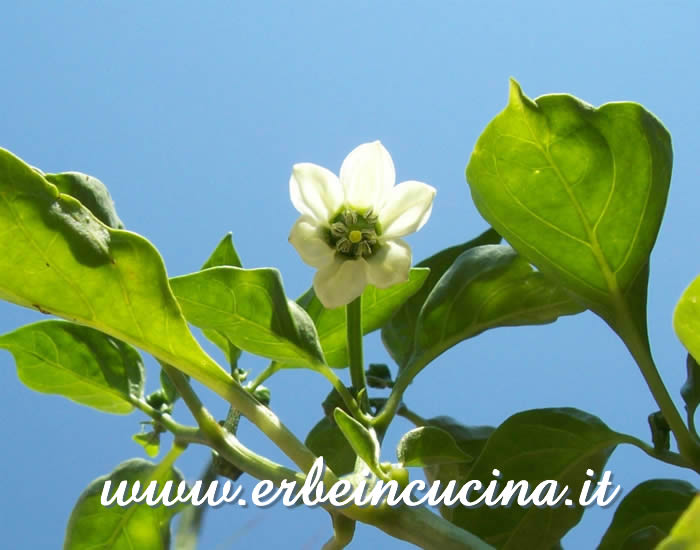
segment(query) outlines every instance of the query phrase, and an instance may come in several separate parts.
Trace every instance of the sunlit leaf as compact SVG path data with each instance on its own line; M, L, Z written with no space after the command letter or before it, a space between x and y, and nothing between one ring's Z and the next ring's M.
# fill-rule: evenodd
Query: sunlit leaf
M524 95L517 83L512 80L508 107L491 121L477 142L467 168L467 177L474 202L482 215L522 255L544 273L558 282L604 319L632 347L646 344L646 290L649 258L664 212L671 174L672 152L669 133L655 117L638 104L626 102L608 103L596 109L570 95L560 94L543 96L533 101Z
M133 411L132 399L143 397L144 370L141 358L137 351L128 344L114 339L96 330L65 321L49 320L28 325L0 337L0 347L10 351L15 358L19 378L28 387L38 392L61 395L76 402L108 413L123 414Z
M697 495L672 529L670 534L657 548L657 550L700 550L700 495Z
M642 546L641 538L652 544L659 541L659 531L662 538L667 535L680 516L690 504L697 491L691 484L685 481L669 479L656 479L643 482L630 491L620 503L616 511L611 524L602 539L597 550L620 550L631 537L639 550L656 546Z
M157 251L147 240L130 232L112 229L103 224L86 208L71 196L61 193L37 171L7 151L0 150L0 299L79 322L143 349L220 391L230 384L230 377L201 348L192 335L170 290L163 263Z
M199 328L216 331L224 335L238 348L292 366L313 366L325 363L313 323L305 311L294 302L286 298L279 272L271 268L247 269L232 267L216 267L171 279L170 283L188 321Z
M158 481L158 494L167 480L172 480L175 488L183 478L178 471L169 467L164 469L142 459L131 459L122 463L112 472L93 481L81 495L72 512L67 527L63 550L168 550L170 541L170 521L182 505L167 507L160 505L152 507L143 502L121 507L116 504L106 507L101 504L100 499L105 481L111 480L111 487L109 497L113 495L121 481L127 481L127 496L131 495L132 484L138 480L141 484L140 495L151 480Z
M673 325L676 333L681 342L693 357L697 363L700 363L700 276L698 276L685 290L677 303L673 317Z

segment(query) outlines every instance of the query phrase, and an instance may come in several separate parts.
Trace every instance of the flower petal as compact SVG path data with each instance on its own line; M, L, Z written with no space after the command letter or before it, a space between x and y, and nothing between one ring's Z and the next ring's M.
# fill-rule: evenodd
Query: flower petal
M333 262L335 254L335 250L327 244L324 238L323 230L311 216L305 215L299 218L295 223L290 232L289 241L294 247L304 262L312 267L321 268Z
M362 294L367 283L367 262L363 259L352 260L335 258L334 262L319 270L314 277L313 286L317 296L326 309L331 309L346 305Z
M327 169L311 163L300 163L293 166L292 174L289 184L292 203L301 214L310 216L320 222L327 222L339 209L343 202L343 191L337 176Z
M398 239L383 242L381 247L374 255L367 259L368 268L367 272L368 278L368 282L378 288L387 288L394 285L408 280L411 263L411 251L409 246L403 241Z
M378 212L379 220L383 238L392 239L418 231L429 218L432 208L433 200L436 193L436 188L421 182L413 181L406 181L391 189L384 204Z
M379 141L363 144L355 148L343 161L340 172L340 181L344 190L346 203L359 210L379 207L394 184L396 179L394 165L389 153Z

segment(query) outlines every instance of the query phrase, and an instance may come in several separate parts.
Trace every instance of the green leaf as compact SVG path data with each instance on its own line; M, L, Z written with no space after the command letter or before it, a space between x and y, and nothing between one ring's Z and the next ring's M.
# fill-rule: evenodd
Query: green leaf
M156 457L159 453L160 445L160 433L156 431L152 431L150 432L134 434L131 439L144 448L147 455L152 458Z
M627 102L608 103L596 109L572 96L561 94L543 96L534 101L525 96L516 82L511 80L510 99L507 108L493 119L479 138L467 167L467 177L474 202L482 215L517 251L544 273L575 294L582 303L602 317L622 338L629 347L647 346L646 313L646 291L649 257L661 223L670 182L672 159L670 135L661 122L639 104Z
M372 388L385 389L393 386L392 376L389 367L385 364L375 363L371 363L366 372L367 385Z
M383 289L378 289L373 286L368 285L362 295L362 314L363 334L367 334L381 327L407 299L419 290L429 275L429 270L424 268L412 268L410 272L408 281ZM330 309L325 309L316 296L311 288L296 301L307 311L316 325L319 337L328 365L332 367L346 367L348 363L346 337L345 307Z
M375 431L366 428L340 408L334 409L334 419L337 425L358 457L364 461L373 473L382 479L386 476L379 463L380 447Z
M106 186L97 178L77 172L67 172L56 174L45 174L45 178L57 187L60 192L71 196L76 199L84 206L89 209L94 216L106 225L114 229L123 229L124 225L117 214L112 198Z
M0 289L0 299L79 322L143 349L155 356L221 392L231 384L230 376L203 351L192 335L170 290L162 260L154 247L141 236L105 226L74 198L61 193L38 172L7 151L0 150Z
M424 365L459 342L477 335L486 330L497 327L552 323L560 316L578 313L583 309L571 299L568 294L538 272L508 245L484 245L467 250L458 257L437 283L424 304L417 321L414 354L409 363L418 362Z
M443 515L457 525L475 534L500 549L550 550L580 519L585 509L577 503L584 481L591 480L586 474L587 469L592 469L596 476L600 475L610 455L617 444L624 441L624 437L612 431L599 419L582 411L571 408L528 410L512 416L496 429L464 478L458 480L461 485L468 480L480 480L485 486L495 478L492 469L500 470L500 492L508 480L528 481L528 495L544 480L557 481L557 494L567 485L569 489L568 497L572 500L571 507L563 502L557 507L520 506L517 502L517 492L509 507L494 506L442 508ZM474 494L472 501L479 497Z
M685 289L676 306L673 317L673 323L676 334L681 342L693 357L697 363L700 363L700 275Z
M238 254L234 246L231 233L229 231L219 243L208 259L200 269L203 270L213 267L228 266L241 268L242 264Z
M670 534L657 548L657 550L700 550L700 495L698 495L673 527Z
M96 330L65 321L49 320L28 325L0 337L0 347L12 353L15 359L19 378L28 387L38 392L61 395L81 404L114 414L126 414L133 410L132 400L143 397L144 369L140 354L128 344L114 339Z
M289 366L313 366L324 363L324 359L313 322L302 308L286 297L279 272L275 268L245 269L233 267L216 267L171 279L170 283L188 321L199 328L218 331L239 348L254 354L269 358Z
M461 450L449 432L433 426L426 426L414 429L403 435L397 447L397 458L402 465L407 467L414 466L426 466L436 464L461 463L470 461L471 457Z
M685 481L669 479L656 479L643 482L630 491L620 503L616 511L611 524L602 539L597 550L621 550L630 538L637 541L638 545L633 548L643 549L656 547L647 545L643 547L639 539L644 537L651 542L658 542L658 533L661 532L661 539L667 535L682 513L690 504L697 491L692 485Z
M326 464L338 477L353 471L355 463L356 457L352 448L338 426L329 417L324 417L314 426L306 437L305 444L315 455L323 457Z
M172 480L175 490L184 477L173 467L162 468L163 464L157 466L145 460L139 459L131 459L122 463L112 472L93 481L81 495L72 512L68 523L63 550L92 550L97 548L107 550L168 550L170 541L169 524L172 518L180 509L181 505L166 507L161 504L153 507L149 506L144 502L123 507L114 504L109 507L102 506L100 499L105 481L112 481L109 496L113 495L121 481L127 481L127 490L126 495L130 495L133 483L138 480L141 484L141 494L148 483L153 480L158 482L157 488L159 492L167 480Z
M229 231L220 242L208 259L200 269L203 270L213 267L229 266L234 267L242 267L241 261L233 244L232 235ZM202 333L212 342L224 352L230 365L235 366L241 354L241 350L235 346L225 335L218 331L203 328Z
M428 419L425 426L433 426L445 431L451 435L462 452L471 457L478 457L481 453L489 438L496 428L490 426L465 426L449 416L441 416ZM468 479L468 475L474 460L471 460L459 463L439 464L429 465L423 469L430 484L436 480L461 480ZM444 516L446 510L442 510Z
M403 303L390 320L382 328L382 341L392 357L401 368L405 366L413 351L415 330L419 313L428 296L444 273L452 264L456 258L466 250L479 246L490 244L498 244L501 240L500 236L494 229L489 229L473 240L445 249L419 263L415 266L429 268L430 272L420 289Z

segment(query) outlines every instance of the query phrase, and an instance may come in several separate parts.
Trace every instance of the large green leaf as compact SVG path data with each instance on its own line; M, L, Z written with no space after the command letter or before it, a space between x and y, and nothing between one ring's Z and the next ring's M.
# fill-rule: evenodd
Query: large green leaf
M685 347L693 357L697 363L700 363L700 275L685 289L676 306L673 317L673 323L676 334Z
M685 481L669 479L653 479L642 483L629 492L619 505L616 511L611 524L601 541L598 550L620 550L627 542L629 538L639 537L638 533L643 530L648 533L653 532L657 542L659 533L662 538L667 535L680 516L690 504L697 491L691 484ZM635 547L639 550L652 549L656 546L644 546L638 541Z
M670 534L657 548L657 550L700 550L700 494L694 498L692 503L672 529Z
M670 135L658 119L638 104L626 102L610 103L595 108L569 95L560 94L543 96L534 101L524 95L516 82L512 81L508 106L488 125L476 144L467 168L467 177L474 202L484 218L526 258L573 293L588 307L600 315L631 346L646 345L646 288L649 258L664 212L671 174L672 154Z
M201 268L203 270L212 267L228 266L235 267L242 267L242 263L234 246L231 233L229 232L224 237ZM217 330L203 329L202 332L205 336L224 352L231 366L236 365L242 351L234 345L224 334Z
M510 417L492 434L472 467L460 483L470 480L480 480L485 486L495 478L491 470L500 470L501 489L507 480L528 481L530 494L538 484L546 480L554 480L558 483L557 494L568 485L570 504L562 502L558 507L519 506L513 497L510 507L498 506L491 508L486 506L443 508L442 513L455 524L470 531L500 549L550 550L580 519L585 509L578 504L578 496L585 481L590 479L585 472L590 468L599 476L615 446L626 439L611 430L596 417L575 409L563 408L525 411Z
M498 244L501 240L500 236L494 229L489 229L473 240L442 250L434 255L418 263L416 267L430 268L430 273L419 290L405 301L388 322L382 328L382 341L392 357L400 367L405 367L413 351L415 330L419 312L430 293L444 273L452 264L458 256L468 249L489 244Z
M362 295L362 316L363 334L367 334L381 327L394 313L402 304L419 290L429 276L429 270L425 268L414 268L410 270L408 281L383 289L378 289L373 286L368 285ZM348 365L346 335L345 307L330 309L324 308L316 296L312 288L298 299L298 303L307 311L317 327L319 337L328 365L332 367L344 367Z
M105 481L111 481L110 498L115 492L120 482L127 481L126 497L130 496L133 483L138 480L141 485L140 496L150 481L157 481L157 496L166 481L172 480L174 488L169 496L174 497L178 485L183 479L182 475L170 465L165 469L162 464L157 466L143 459L131 459L122 463L112 472L93 481L80 496L72 512L67 527L63 550L168 550L170 543L170 520L181 508L182 504L166 507L161 504L151 507L144 502L131 504L125 507L114 504L108 507L103 506L100 501Z
M45 178L57 187L60 192L72 196L91 211L93 215L106 225L115 229L123 229L124 225L117 214L112 198L106 186L98 179L88 175L76 172L68 172L56 174L46 174Z
M188 321L199 328L216 331L224 335L238 348L292 366L314 366L325 363L313 322L301 307L286 297L279 272L272 268L245 269L225 266L212 268L171 279L170 283Z
M126 343L114 339L96 330L65 321L49 320L28 325L0 337L0 347L10 351L15 358L19 378L28 387L38 392L62 395L76 402L108 413L125 414L134 410L130 400L143 397L144 370L141 358L137 351Z
M0 298L5 300L87 325L143 349L221 392L231 384L230 376L203 351L192 335L170 290L162 260L154 247L141 236L105 226L74 198L61 193L38 172L7 151L0 149Z
M467 250L458 257L437 283L425 302L417 321L414 354L408 364L415 362L424 365L459 342L477 335L485 330L497 327L551 323L560 316L578 313L583 310L568 294L537 271L510 247L505 245L484 245Z

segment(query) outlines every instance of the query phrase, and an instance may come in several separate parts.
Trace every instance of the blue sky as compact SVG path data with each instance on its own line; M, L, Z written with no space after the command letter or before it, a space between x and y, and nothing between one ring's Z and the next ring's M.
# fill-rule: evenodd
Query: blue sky
M700 270L696 233L700 172L697 160L700 78L696 69L700 7L696 2L456 2L148 2L16 2L4 7L0 27L0 145L47 172L75 170L92 174L108 185L126 227L147 237L160 251L172 276L196 270L226 231L232 231L245 267L278 266L290 296L300 295L309 285L314 271L303 264L286 239L297 216L287 195L291 164L308 160L337 172L345 155L360 143L380 139L393 156L399 181L415 178L438 189L430 222L410 240L416 262L442 248L469 239L487 227L471 203L463 172L480 131L506 104L509 77L515 77L529 96L566 91L594 104L629 99L643 104L664 122L673 136L675 160L667 211L652 259L649 301L651 342L661 372L674 398L685 377L685 353L672 332L671 317L676 299ZM610 427L648 440L647 415L656 409L636 367L620 342L594 315L587 313L548 326L493 330L446 353L420 375L405 397L410 406L424 416L447 414L470 424L497 424L521 409L572 405L602 418ZM57 548L75 498L90 481L141 451L129 438L139 429L140 416L110 417L58 397L35 394L19 383L10 354L0 353L2 470L0 525L7 548ZM279 505L265 510L220 508L209 513L201 548L220 550L254 544L259 548L318 548L331 532L328 515L318 510L288 510ZM273 410L302 438L319 418L327 383L312 374L289 370L270 380ZM692 477L627 447L618 449L608 465L625 493L649 477ZM611 511L590 508L564 547L593 548L612 517ZM36 313L1 303L0 333L41 318ZM406 548L372 528L360 527L354 547ZM243 425L240 438L256 450L283 459L251 426ZM178 464L190 479L196 478L207 452L193 448ZM389 362L376 334L367 338L366 359ZM386 440L385 459L394 460L392 445L409 424L398 420ZM226 406L202 392L216 415L224 416ZM265 363L246 356L242 366L258 371ZM150 365L151 388L158 372Z

